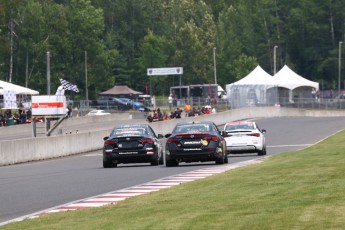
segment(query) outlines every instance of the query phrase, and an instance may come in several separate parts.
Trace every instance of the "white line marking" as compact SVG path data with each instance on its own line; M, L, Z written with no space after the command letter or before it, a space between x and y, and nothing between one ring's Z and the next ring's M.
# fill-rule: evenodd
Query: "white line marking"
M287 147L302 147L307 146L311 146L314 144L301 144L297 145L282 145L268 146L266 147L272 148Z

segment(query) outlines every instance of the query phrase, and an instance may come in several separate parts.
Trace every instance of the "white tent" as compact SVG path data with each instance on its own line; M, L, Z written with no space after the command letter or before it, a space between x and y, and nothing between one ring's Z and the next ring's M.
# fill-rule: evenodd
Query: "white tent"
M275 79L258 65L256 68L245 77L234 83L226 85L227 97L229 100L232 108L236 108L250 106L273 104L277 103L277 86L278 84Z
M17 85L4 81L0 80L0 95L3 95L4 91L4 90L13 91L18 95L38 95L39 93L39 92L28 88Z
M281 87L287 88L291 90L293 90L299 87L309 87L313 88L316 90L320 89L319 88L319 84L318 82L314 82L304 78L292 71L286 64L280 71L273 76L277 83L278 81L278 86Z
M232 84L237 85L277 85L277 84L270 74L269 74L265 71L258 65L256 68L245 77L234 83Z
M315 91L319 90L319 84L318 82L314 82L300 76L293 71L286 65L277 73L273 77L278 83L279 91L279 95L281 102L284 101L295 102L296 99L305 99L312 98L312 91L315 90ZM283 89L281 88L285 88L285 90ZM283 99L286 98L286 100Z

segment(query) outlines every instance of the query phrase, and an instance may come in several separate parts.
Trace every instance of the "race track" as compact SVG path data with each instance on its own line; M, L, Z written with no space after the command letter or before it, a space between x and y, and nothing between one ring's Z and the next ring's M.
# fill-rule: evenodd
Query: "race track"
M103 169L101 151L90 152L90 153L52 160L0 167L0 223L6 221L70 202L129 187L169 176L204 168L216 167L214 163L202 164L182 164L178 167L167 168L164 166L149 166L149 164L141 164L121 165L117 168ZM318 118L306 117L289 117L287 118L281 118L259 119L256 120L260 127L267 130L266 138L268 155L301 149L309 146L345 128L345 118L341 117ZM248 154L246 155L230 155L229 160L229 164L242 161L259 158L254 154Z

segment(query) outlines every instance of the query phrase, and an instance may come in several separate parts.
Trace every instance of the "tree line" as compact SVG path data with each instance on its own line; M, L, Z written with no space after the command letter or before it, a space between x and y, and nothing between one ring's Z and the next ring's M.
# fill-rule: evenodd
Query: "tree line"
M147 68L183 67L182 84L207 84L216 82L223 87L245 76L258 65L273 76L275 62L277 71L286 64L301 76L320 83L322 89L337 88L339 70L339 51L344 50L341 41L344 41L345 29L345 2L341 0L318 1L314 0L148 0L11 0L0 2L0 79L38 90L42 94L46 94L47 74L47 51L50 58L51 88L53 92L60 84L59 77L79 86L78 98L85 99L86 75L87 71L89 99L97 98L99 92L106 90L115 85L126 85L138 91L151 93L157 95L167 95L171 86L179 85L179 76L147 76ZM342 87L344 89L345 77L341 77ZM216 62L216 79L214 71L214 58Z

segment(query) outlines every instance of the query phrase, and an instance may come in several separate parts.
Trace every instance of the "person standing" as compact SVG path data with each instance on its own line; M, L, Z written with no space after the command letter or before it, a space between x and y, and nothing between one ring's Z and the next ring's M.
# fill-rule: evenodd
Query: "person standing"
M186 102L184 109L185 113L185 117L188 117L191 110L191 105L188 103L190 102Z
M172 109L173 99L172 95L170 94L168 98L169 108L170 111Z

